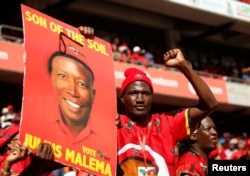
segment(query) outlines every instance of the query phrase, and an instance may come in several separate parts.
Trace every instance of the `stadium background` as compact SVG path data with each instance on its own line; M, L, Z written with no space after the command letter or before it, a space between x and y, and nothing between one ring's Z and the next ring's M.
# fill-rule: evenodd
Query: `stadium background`
M171 48L181 47L195 69L196 63L201 62L203 58L208 58L215 62L229 62L235 58L241 67L250 66L250 5L233 0L191 0L130 0L13 0L2 2L0 8L0 14L1 34L6 33L21 39L17 40L10 39L14 44L22 45L22 30L22 23L20 7L20 2L71 25L76 26L85 25L94 27L96 35L110 42L115 37L119 37L122 41L126 41L132 47L136 45L143 46L146 44L154 45L156 49L157 61L158 65L162 63L161 57L164 52ZM228 130L234 133L240 133L244 131L250 132L249 128L250 116L250 85L244 85L240 79L235 80L229 78L222 80L226 85L227 94L229 97L227 102L220 102L219 108L211 115L214 119L220 132ZM21 110L22 92L22 83L23 75L22 71L5 69L0 66L0 108L10 103L14 105L17 110ZM191 105L195 103L195 99L169 95L167 93L156 93L152 110L157 112L184 106L188 103ZM199 72L202 76L217 79L217 76L207 74L203 75ZM118 98L118 108L120 112L122 108ZM117 91L119 94L119 86L117 86ZM239 11L240 8L244 10Z

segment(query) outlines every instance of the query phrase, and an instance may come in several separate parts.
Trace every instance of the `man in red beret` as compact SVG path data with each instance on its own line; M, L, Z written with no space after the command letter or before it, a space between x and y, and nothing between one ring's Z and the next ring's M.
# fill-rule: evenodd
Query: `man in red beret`
M192 85L199 99L198 104L192 107L190 107L173 112L167 112L159 114L150 114L150 112L153 96L153 84L146 74L140 70L133 68L127 69L125 72L125 79L122 84L121 89L121 101L124 105L125 109L125 114L119 116L117 120L118 127L118 162L119 166L117 170L117 175L122 176L140 175L140 171L144 168L151 167L155 169L158 176L171 176L175 175L175 157L172 151L177 141L185 137L187 137L200 121L211 113L218 105L216 99L207 85L196 73L190 66L179 49L172 49L164 54L165 66L179 69Z

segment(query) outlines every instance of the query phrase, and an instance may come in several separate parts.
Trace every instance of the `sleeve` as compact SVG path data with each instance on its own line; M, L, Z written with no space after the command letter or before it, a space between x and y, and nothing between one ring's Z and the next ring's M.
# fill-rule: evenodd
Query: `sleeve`
M173 140L175 143L180 140L189 136L190 134L190 120L189 109L184 109L176 113L173 117L173 135Z
M187 163L180 165L176 170L176 176L200 176L199 174L195 172L195 167L194 165L189 163Z

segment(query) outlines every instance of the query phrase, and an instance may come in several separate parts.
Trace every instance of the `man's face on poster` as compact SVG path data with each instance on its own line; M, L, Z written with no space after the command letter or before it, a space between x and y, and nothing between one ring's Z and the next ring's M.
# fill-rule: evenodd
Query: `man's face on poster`
M82 122L88 120L92 107L94 100L95 94L95 90L93 87L93 77L89 69L85 66L79 62L70 58L63 56L55 56L52 62L52 66L51 77L52 84L55 90L55 92L64 120L69 121L73 121L81 123Z

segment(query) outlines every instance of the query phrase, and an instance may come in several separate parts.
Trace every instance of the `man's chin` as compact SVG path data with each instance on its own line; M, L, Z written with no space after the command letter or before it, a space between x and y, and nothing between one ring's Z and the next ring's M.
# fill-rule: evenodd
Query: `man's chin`
M139 113L141 112L132 114L132 117L134 121L136 121L140 120L140 121L145 119L146 118L148 114L144 112Z

